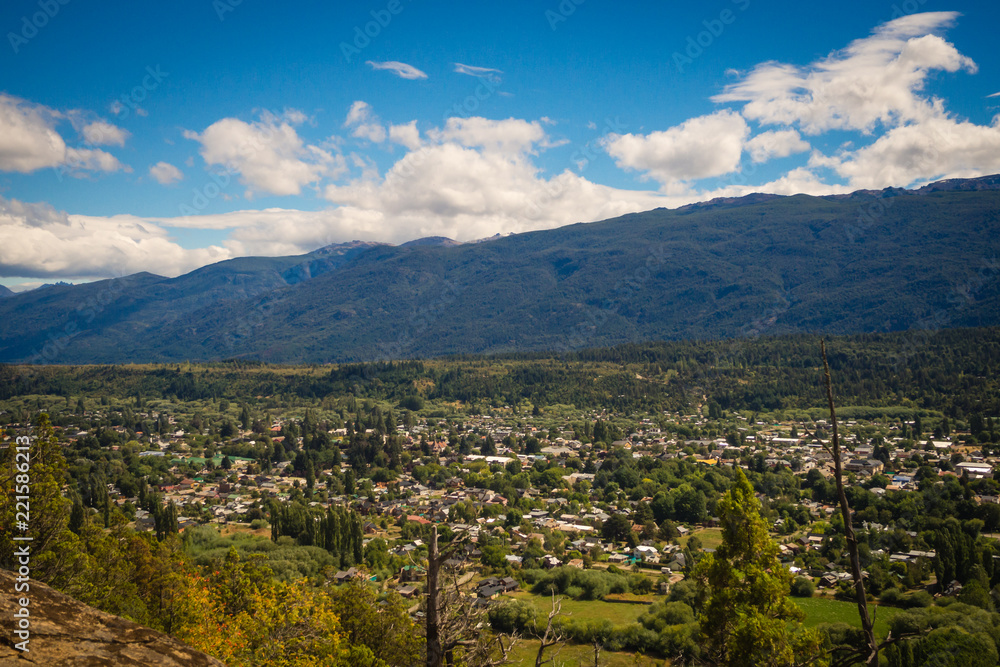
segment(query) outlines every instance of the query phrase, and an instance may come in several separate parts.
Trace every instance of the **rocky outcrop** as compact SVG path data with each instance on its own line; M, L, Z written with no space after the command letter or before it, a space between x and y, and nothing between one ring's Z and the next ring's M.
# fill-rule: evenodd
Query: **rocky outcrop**
M25 653L16 649L13 645L20 640L13 633L15 620L12 615L19 607L17 600L26 594L15 592L15 575L7 570L0 570L0 667L28 667L34 665L53 667L111 666L224 667L223 663L164 634L93 608L38 582L31 581L29 595L30 627L29 652Z

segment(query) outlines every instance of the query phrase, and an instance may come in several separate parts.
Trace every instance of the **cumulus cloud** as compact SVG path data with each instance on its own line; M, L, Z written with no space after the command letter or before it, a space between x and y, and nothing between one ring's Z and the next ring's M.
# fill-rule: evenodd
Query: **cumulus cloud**
M216 246L197 249L185 249L171 241L166 230L153 223L130 216L99 217L70 215L45 204L26 203L0 197L0 237L6 240L0 247L0 277L72 278L104 278L146 271L168 276L176 276L206 264L231 257L227 249Z
M58 169L67 171L73 176L83 176L86 172L95 171L111 172L122 170L131 171L131 169L125 166L114 156L100 149L79 149L68 147L66 153L64 164L59 165Z
M421 146L421 141L419 131L416 126L416 120L400 125L391 125L389 132L389 137L392 141L401 145L409 149L414 150Z
M163 161L161 161L150 167L149 173L154 179L162 185L170 185L183 179L183 174L178 168L171 164Z
M921 95L930 73L937 70L952 72L962 70L976 72L976 64L936 33L951 25L957 16L957 12L935 12L905 16L879 26L871 36L852 42L849 46L805 67L775 62L764 62L712 99L717 102L744 102L743 115L764 124L797 125L808 135L837 129L873 131L878 124L889 127L943 115L943 101Z
M360 100L353 102L343 126L352 129L352 136L378 143L385 141L387 134L385 128L373 113L370 106L366 102Z
M91 145L113 145L124 146L126 140L131 134L125 130L105 121L95 121L84 125L82 132L83 136L86 142Z
M53 128L58 114L45 107L32 104L24 100L4 94L0 94L0 170L27 173L43 168L56 166L65 162L66 148L64 140Z
M747 142L746 149L754 162L759 163L775 158L785 157L810 150L810 144L801 138L798 132L794 130L779 130L777 131L767 131L755 136Z
M112 172L124 169L128 170L116 157L100 149L68 147L63 137L55 130L56 122L69 116L56 110L15 97L0 93L0 171L12 171L28 173L44 168L52 167L75 176L80 176L90 171ZM122 130L100 120L84 127L83 134L86 139L88 131L93 136L99 135L104 139L103 143L123 143L128 134Z
M603 145L619 167L640 171L664 184L723 175L739 169L740 159L750 129L741 115L729 110L721 110L712 114L689 119L678 126L644 135L624 134L610 134L603 141Z
M454 63L454 72L486 79L494 83L500 82L503 72L498 69L483 67L466 65L461 63Z
M404 155L382 176L373 173L344 185L329 185L324 192L326 199L339 206L329 212L326 224L333 229L356 229L358 238L398 242L429 235L442 235L461 240L479 238L499 232L517 232L554 227L579 221L596 220L668 204L668 199L655 192L620 190L592 183L568 170L546 179L530 157L551 144L540 122L516 119L452 118L442 127L427 131L427 141Z
M200 153L207 164L223 166L230 171L240 174L240 181L247 186L246 197L258 192L277 195L298 195L304 186L314 184L326 177L335 177L346 169L343 158L317 146L307 144L300 138L291 121L305 117L287 113L280 117L264 112L259 121L248 123L235 118L225 118L214 123L200 133L185 131L183 136L201 143Z
M414 80L428 78L427 74L411 65L396 61L386 61L382 62L370 61L366 63L377 70L386 70L391 72L404 79Z
M413 146L382 175L359 154L350 158L363 173L349 183L328 185L323 192L332 207L318 212L283 209L248 210L217 214L148 219L150 223L167 229L172 227L228 230L224 246L233 257L251 254L279 255L305 253L323 245L355 239L397 243L435 234L466 241L499 233L520 232L606 218L667 205L683 204L690 200L672 199L656 192L622 190L595 184L567 170L550 178L543 175L531 158L551 144L540 122L514 119L452 118L443 127L430 130L422 141L414 123L389 128L394 141ZM373 115L358 104L350 121L360 124Z
M996 116L989 127L947 118L932 118L920 123L902 126L888 131L873 143L854 151L847 151L832 157L814 156L813 163L833 169L840 176L847 179L853 189L902 186L944 178L973 177L1000 172L1000 116Z
M497 121L479 117L452 117L447 119L444 129L433 129L428 135L437 142L453 142L470 148L481 148L489 152L499 152L509 154L518 154L533 151L533 146L538 144L543 147L548 144L545 133L539 121L529 121L512 118Z

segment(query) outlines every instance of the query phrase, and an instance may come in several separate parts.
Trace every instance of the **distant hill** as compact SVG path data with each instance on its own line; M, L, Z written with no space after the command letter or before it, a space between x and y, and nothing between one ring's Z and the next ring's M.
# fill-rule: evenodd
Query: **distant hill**
M610 220L503 237L483 243L453 245L440 239L397 246L357 242L324 248L300 257L230 259L172 279L145 274L77 286L57 286L0 299L0 360L96 363L247 358L281 362L326 362L468 353L574 349L656 339L718 338L804 332L851 333L1000 325L1000 177L934 183L916 191L893 189L830 197L755 195L629 215Z
M3 298L12 296L16 293L5 286L0 285L0 298Z

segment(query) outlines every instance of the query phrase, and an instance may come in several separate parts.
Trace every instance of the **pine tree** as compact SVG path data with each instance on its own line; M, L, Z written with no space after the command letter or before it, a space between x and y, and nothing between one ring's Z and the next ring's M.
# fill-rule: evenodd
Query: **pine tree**
M819 655L819 640L817 634L803 630L795 621L802 621L803 613L789 598L791 575L778 560L778 546L770 538L752 487L740 468L736 468L736 477L730 489L718 502L717 509L722 528L722 543L714 554L706 556L697 566L695 574L701 593L708 596L700 622L707 650L713 664L732 666L792 665Z

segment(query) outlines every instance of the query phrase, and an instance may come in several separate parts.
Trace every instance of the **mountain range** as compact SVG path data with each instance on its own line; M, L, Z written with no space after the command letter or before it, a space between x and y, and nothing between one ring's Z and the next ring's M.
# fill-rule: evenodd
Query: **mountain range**
M895 188L827 196L755 194L627 215L614 219L463 243L435 236L397 246L364 242L337 244L294 257L249 257L222 261L171 279L147 273L77 285L52 285L0 298L0 362L113 363L245 358L288 363L374 360L456 354L570 350L646 340L737 337L798 332L853 333L1000 325L1000 175L975 179L951 179L912 190Z

